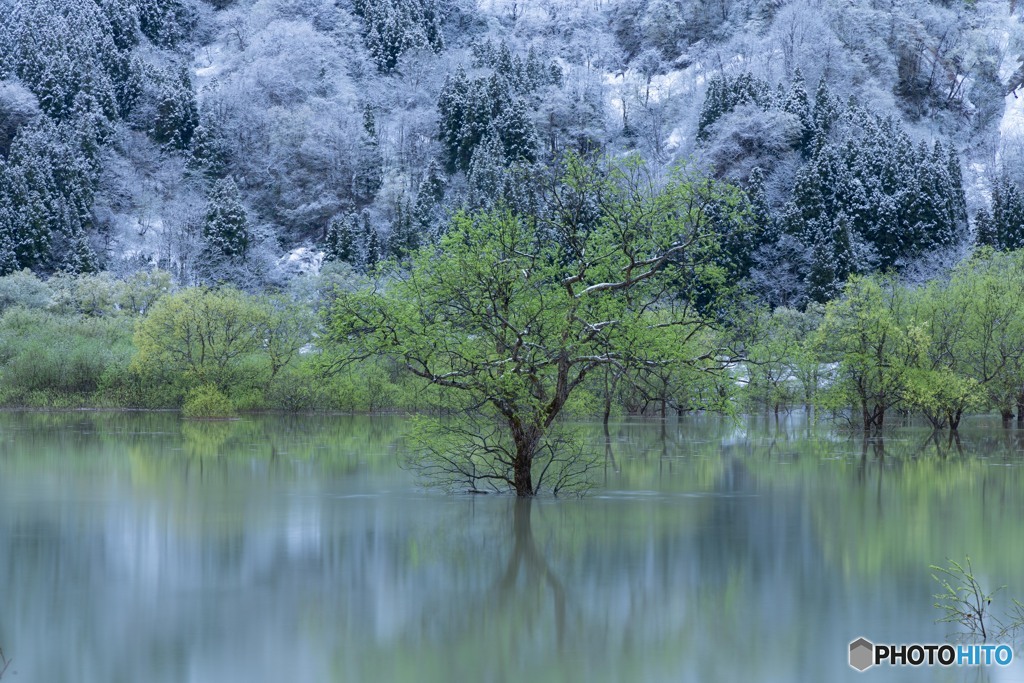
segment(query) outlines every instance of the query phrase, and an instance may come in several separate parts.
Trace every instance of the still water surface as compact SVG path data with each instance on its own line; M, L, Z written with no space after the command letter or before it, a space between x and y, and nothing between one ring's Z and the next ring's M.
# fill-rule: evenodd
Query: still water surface
M1024 599L1024 434L981 419L964 427L962 449L927 440L927 429L896 428L882 444L867 444L795 417L786 420L690 418L670 423L663 440L659 423L631 421L615 424L595 490L586 499L538 500L528 507L502 496L447 495L423 488L401 464L403 419L355 417L256 417L228 423L190 423L173 414L83 414L0 413L0 647L12 662L3 683L224 683L364 681L759 681L1024 680L1024 652L1008 670L874 669L859 675L846 665L846 645L861 634L876 642L944 642L951 628L935 621L929 565L969 554L984 582ZM590 428L596 449L606 452L599 426Z

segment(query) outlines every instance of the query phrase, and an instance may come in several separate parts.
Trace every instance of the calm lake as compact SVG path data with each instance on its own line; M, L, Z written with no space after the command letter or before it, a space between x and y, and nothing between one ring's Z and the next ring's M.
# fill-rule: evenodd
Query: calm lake
M402 468L404 419L358 417L257 417L231 422L190 422L168 413L0 413L0 647L11 661L3 683L220 683L364 681L757 681L1024 680L1024 651L1009 668L878 668L859 674L847 666L847 644L860 635L881 643L944 643L953 627L936 622L930 566L969 555L983 584L1024 600L1024 433L981 418L962 428L962 448L928 440L928 429L904 427L867 446L827 425L809 425L801 414L784 419L695 417L668 423L623 420L612 427L609 452L598 424L586 427L604 460L591 495L581 499L539 499L526 506L504 496L452 495L421 487L415 474Z

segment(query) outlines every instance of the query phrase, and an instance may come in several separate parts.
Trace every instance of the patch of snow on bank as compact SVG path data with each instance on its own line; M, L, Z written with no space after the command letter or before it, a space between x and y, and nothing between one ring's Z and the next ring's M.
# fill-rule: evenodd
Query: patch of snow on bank
M683 141L682 132L680 128L674 128L670 134L666 142L666 150L673 151L680 147Z
M964 185L965 193L968 203L972 206L980 204L990 207L992 199L991 190L987 180L987 168L985 164L976 161L968 164Z
M290 278L299 275L318 275L324 258L324 252L314 250L308 247L297 247L277 260L276 268L280 274Z
M226 58L223 45L215 43L197 49L194 56L193 71L197 81L197 90L201 89L201 86L224 71Z
M1000 138L1004 144L1010 141L1019 140L1024 136L1024 93L1018 92L1009 93L1005 99L1004 113L999 125Z
M999 125L999 145L996 155L997 166L1009 156L1014 157L1024 145L1024 90L1019 90L1008 93L1004 99L1004 110ZM1011 41L1010 31L1005 31L1002 36L1001 47L1004 56L1000 68L1000 80L1007 85L1016 71L1015 65L1019 63L1019 57L1012 60L1007 52ZM1014 14L1011 19L1016 18Z

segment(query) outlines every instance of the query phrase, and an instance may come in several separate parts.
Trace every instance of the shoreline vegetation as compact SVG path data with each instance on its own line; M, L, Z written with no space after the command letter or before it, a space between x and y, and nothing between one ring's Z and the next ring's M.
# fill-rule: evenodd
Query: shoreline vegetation
M52 277L45 282L26 270L0 278L0 408L10 410L183 410L190 395L201 389L209 411L235 414L270 411L360 414L459 412L443 392L406 374L395 360L377 356L339 367L334 352L316 347L325 337L337 296L373 285L368 277L340 264L328 264L319 275L305 278L278 294L249 294L233 288L174 287L169 273L153 271L120 281L107 274ZM814 407L818 414L843 418L872 434L882 429L889 415L920 414L937 429L955 429L963 415L997 413L1008 423L1024 414L1024 253L981 250L942 280L915 287L886 274L851 278L842 296L824 306L810 305L804 310L755 308L742 309L743 324L714 331L740 354L719 365L724 371L694 376L665 367L658 377L612 377L600 373L586 380L567 406L567 415L589 418L616 415L664 416L702 410L755 413Z
M920 285L891 271L849 275L837 296L798 308L770 307L753 295L729 245L757 236L749 197L732 185L684 168L659 177L637 157L597 164L569 154L543 193L542 210L504 205L453 214L438 242L358 270L337 261L278 290L248 292L229 285L175 287L165 271L141 272L122 282L104 273L53 277L44 283L28 270L0 277L0 404L53 408L96 407L179 408L187 419L223 419L258 410L372 412L389 409L413 412L408 460L428 482L449 489L512 491L518 496L585 492L597 460L565 418L601 414L606 430L612 414L681 415L691 411L736 412L801 405L856 422L867 436L880 435L893 414L917 414L953 438L965 414L995 410L1006 423L1024 417L1024 253L983 247L944 275ZM455 422L437 419L442 412L459 414Z

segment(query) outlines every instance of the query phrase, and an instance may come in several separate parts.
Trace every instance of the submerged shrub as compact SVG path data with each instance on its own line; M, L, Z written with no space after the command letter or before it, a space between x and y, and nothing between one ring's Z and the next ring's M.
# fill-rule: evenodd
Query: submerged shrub
M234 416L235 409L230 399L212 384L204 384L188 392L183 407L183 415L188 418L225 418Z

